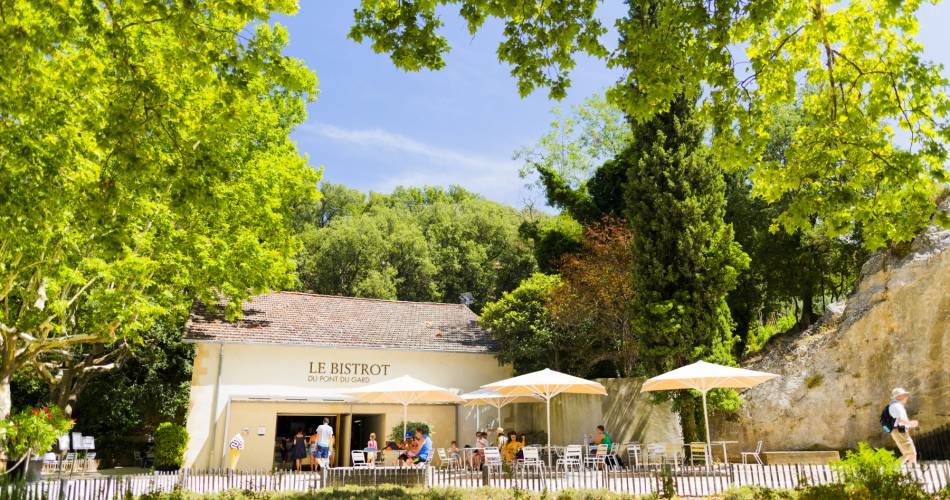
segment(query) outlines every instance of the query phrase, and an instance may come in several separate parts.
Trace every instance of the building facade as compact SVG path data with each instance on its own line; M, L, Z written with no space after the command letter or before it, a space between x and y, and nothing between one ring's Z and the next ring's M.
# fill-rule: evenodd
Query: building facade
M401 405L364 404L344 395L344 390L407 375L464 393L511 375L511 367L496 361L497 344L477 324L476 317L465 305L409 302L337 297L294 292L280 292L254 297L243 304L243 318L229 322L217 311L197 304L186 326L185 340L196 344L187 427L190 437L184 466L199 469L227 467L227 444L234 435L245 430L245 447L237 469L262 470L289 466L280 445L300 430L309 435L325 416L330 419L337 438L333 446L334 464L345 465L351 449L364 449L370 431L375 433L381 447L394 426L403 423ZM410 405L408 419L430 423L435 447L446 447L453 440L461 441L475 433L475 420L468 407L449 405Z

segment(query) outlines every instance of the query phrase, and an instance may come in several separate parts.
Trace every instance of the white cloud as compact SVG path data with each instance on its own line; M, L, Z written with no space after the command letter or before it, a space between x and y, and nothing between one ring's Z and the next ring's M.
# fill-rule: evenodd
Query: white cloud
M386 175L375 178L373 186L353 186L360 188L388 191L397 186L444 185L457 184L495 200L519 206L524 204L527 193L522 179L518 177L519 164L512 160L487 157L432 145L401 134L381 129L348 129L329 124L309 122L298 128L302 134L310 134L335 142L357 147L362 155L370 155L379 165L385 165ZM328 175L332 173L333 164L326 166Z

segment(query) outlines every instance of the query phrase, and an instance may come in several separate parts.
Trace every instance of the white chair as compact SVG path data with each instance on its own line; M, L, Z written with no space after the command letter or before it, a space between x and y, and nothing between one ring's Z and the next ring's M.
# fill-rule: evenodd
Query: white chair
M72 472L75 470L77 459L76 461L77 452L68 452L65 457L61 463L61 471L66 472Z
M459 459L455 459L449 458L445 449L443 448L438 448L437 451L439 459L439 469L457 470L461 470L462 467Z
M626 449L628 464L630 466L639 466L641 458L641 449L639 444L635 443L628 443Z
M759 440L755 449L755 451L749 452L741 452L742 461L745 465L747 463L748 457L753 457L758 465L763 465L761 458L761 454L763 445L763 441Z
M522 448L522 458L517 460L517 464L521 470L527 471L529 469L536 469L539 475L543 475L544 463L541 459L539 450L537 447L530 446Z
M690 460L691 465L696 465L698 461L703 465L711 465L711 451L708 445L703 442L694 442L689 444Z
M563 455L557 459L555 466L555 471L562 467L566 473L571 467L580 470L582 463L582 445L568 445L564 450Z
M367 467L370 465L366 462L364 452L360 450L351 450L351 465L355 468Z
M501 474L503 469L503 464L501 455L499 449L496 447L486 447L484 450L484 465L490 470L496 470L498 474Z
M98 468L99 461L96 459L97 453L93 451L87 453L85 458L84 471L95 472Z
M647 464L661 465L667 461L667 449L665 445L661 443L652 443L647 445L646 460Z
M609 446L605 444L601 444L596 447L595 454L586 456L584 462L586 468L597 469L603 469L606 465L606 457L609 452Z

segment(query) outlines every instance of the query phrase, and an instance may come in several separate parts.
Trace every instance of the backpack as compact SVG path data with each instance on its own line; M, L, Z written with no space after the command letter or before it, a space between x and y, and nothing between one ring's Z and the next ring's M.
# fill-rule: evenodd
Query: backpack
M896 419L890 413L890 402L884 408L880 416L879 420L882 427L885 433L889 433L896 428Z

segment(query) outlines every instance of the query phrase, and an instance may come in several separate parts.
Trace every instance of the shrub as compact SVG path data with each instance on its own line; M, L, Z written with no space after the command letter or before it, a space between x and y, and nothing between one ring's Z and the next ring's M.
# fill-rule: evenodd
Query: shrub
M243 491L233 490L216 494L200 495L179 490L171 493L153 493L140 496L138 500L335 500L340 499L355 500L388 499L423 500L509 500L514 499L537 500L628 500L632 497L601 490L564 490L556 493L542 492L533 492L516 489L488 488L410 488L394 485L381 485L376 487L347 486L321 489L304 493L286 493Z
M832 464L841 477L847 498L865 499L880 498L923 499L929 498L919 485L903 474L900 467L900 462L891 451L882 448L876 449L867 444L862 442L856 451L848 451L844 459Z
M389 441L400 442L404 440L404 427L401 421L400 423L393 427L388 439ZM408 421L406 427L410 432L414 432L416 428L422 428L426 434L432 436L432 429L428 423L424 422L420 422Z
M799 499L799 493L793 490L772 489L764 487L752 486L742 486L744 487L730 488L722 493L722 500L794 500Z
M183 463L185 450L189 437L187 431L183 426L169 422L164 422L159 425L154 434L155 446L155 456L154 461L156 469L166 471L176 470L180 469Z
M74 425L74 421L65 417L63 413L57 406L23 410L13 415L7 420L0 422L0 441L7 456L14 459L19 459L27 454L36 455L47 451L58 437L69 432Z

